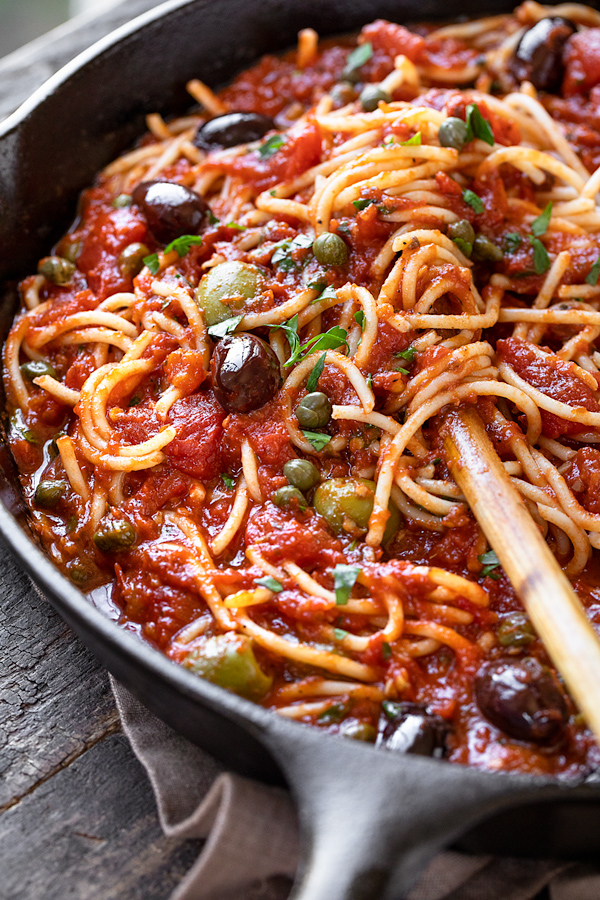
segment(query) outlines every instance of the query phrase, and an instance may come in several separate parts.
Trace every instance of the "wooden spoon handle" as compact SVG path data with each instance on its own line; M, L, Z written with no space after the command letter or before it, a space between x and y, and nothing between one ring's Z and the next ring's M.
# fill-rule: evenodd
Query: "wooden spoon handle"
M482 420L473 408L451 411L442 427L448 466L527 612L537 633L596 737L600 742L600 642L587 618L582 605L506 472L485 430Z

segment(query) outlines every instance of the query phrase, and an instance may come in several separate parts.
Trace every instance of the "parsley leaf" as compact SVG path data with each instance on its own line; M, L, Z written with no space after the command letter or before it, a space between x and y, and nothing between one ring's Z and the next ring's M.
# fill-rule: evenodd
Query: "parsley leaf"
M284 137L280 134L274 134L258 148L259 156L263 159L270 159L285 143Z
M211 338L218 339L222 338L235 331L235 330L243 318L243 314L228 318L221 322L209 327L207 330Z
M384 661L388 661L391 657L391 648L389 642L383 642L381 646L381 653Z
M323 371L326 359L326 353L324 352L317 362L310 375L307 381L307 391L310 393L316 391L319 378Z
M300 346L296 358L290 357L284 365L288 367L298 362L300 362L312 353L321 350L335 349L341 346L348 346L347 341L347 331L338 326L334 326L326 332L316 336L308 340Z
M491 550L478 556L479 562L483 564L484 567L481 573L482 577L489 577L495 580L499 580L502 573L494 571L500 566L500 562L496 554L493 550Z
M462 197L465 202L472 207L474 211L478 214L484 213L484 205L480 197L476 193L469 189L464 189L462 193Z
M216 217L210 208L209 207L207 214L207 216L208 224L212 225L216 225L219 224L220 220Z
M315 303L322 300L327 299L337 299L337 292L333 285L329 285L324 287L324 289L321 293L313 302Z
M297 331L298 323L298 313L292 318L285 323L273 326L274 329L279 329L283 330L287 338L291 354L290 358L296 358L298 354L300 346L300 342Z
M363 310L358 310L360 311L355 312L354 317L355 321L360 325L362 331L364 331L366 320L365 314Z
M299 234L291 240L285 240L280 242L276 245L270 261L273 264L286 271L296 268L299 264L292 256L293 252L299 249L306 249L312 246L313 241L311 237L305 234Z
M405 141L400 142L400 146L420 146L422 143L421 131L418 131L408 139Z
M255 584L262 586L275 593L280 593L283 589L282 584L277 580L271 576L266 576L259 579L255 579Z
M143 262L146 267L150 270L151 274L155 275L159 271L160 265L159 261L158 254L154 253L147 256L143 258Z
M586 283L591 286L596 286L598 282L600 275L600 255L596 261L593 265L585 279Z
M353 201L353 205L357 210L361 211L377 202L375 199L369 198L363 198Z
M246 226L244 226L238 223L231 221L226 224L226 227L232 229L240 231L242 231L246 230Z
M347 58L344 70L346 74L353 72L360 68L372 57L373 53L372 43L367 42L358 46L351 52Z
M314 448L318 452L322 450L330 441L331 437L328 435L317 432L308 431L303 429L302 432L304 436Z
M166 254L175 250L180 258L186 255L189 251L192 245L202 245L202 237L195 235L183 235L170 242L165 248L164 253Z
M550 261L547 250L541 241L536 236L530 239L533 246L534 252L534 266L536 274L541 275L548 271L550 267Z
M333 572L334 576L334 585L336 601L336 605L346 605L350 596L351 591L361 571L360 567L344 564L337 564Z
M407 375L409 374L409 371L406 369L402 367L397 367L396 370L399 373Z
M532 234L536 237L541 237L546 233L552 214L552 202L549 202L541 214L532 222L531 229Z
M236 482L234 478L228 474L222 473L221 477L223 481L228 489L234 489Z
M335 639L341 641L345 639L348 636L348 632L343 629L339 628L334 628L334 635Z
M394 356L405 359L407 362L411 363L413 362L417 352L414 347L410 347L406 349L395 353Z
M467 142L477 138L482 140L491 146L495 143L493 132L489 122L482 115L477 105L473 103L468 105L466 109Z
M515 232L507 233L504 238L506 252L511 253L517 250L522 242L522 238L521 235Z
M311 290L315 290L321 292L325 290L327 286L325 282L320 282L316 281L308 283L307 288Z

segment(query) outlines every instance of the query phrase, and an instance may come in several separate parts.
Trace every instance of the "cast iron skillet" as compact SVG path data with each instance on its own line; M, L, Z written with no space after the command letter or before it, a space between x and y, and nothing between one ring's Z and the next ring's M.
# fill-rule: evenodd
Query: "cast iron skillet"
M337 739L280 718L181 669L102 615L55 569L31 536L12 458L4 443L0 448L0 532L20 562L65 619L105 666L148 707L181 733L245 775L290 785L298 804L305 852L294 894L295 900L399 900L437 849L463 836L461 845L471 851L596 860L600 849L600 787L595 783L560 784L554 780L484 772L426 758L393 754L359 742ZM14 310L14 279L27 274L65 228L75 211L78 192L93 180L95 172L130 145L144 129L144 113L156 110L166 113L182 111L190 104L183 85L194 75L216 86L266 52L292 46L298 29L311 25L323 35L353 30L378 15L402 22L415 16L410 0L225 0L170 0L99 42L54 76L0 128L0 277L7 281L0 313L0 336L3 341ZM471 0L420 0L419 19L481 13L480 4ZM507 11L510 5L502 0L488 0L486 13Z

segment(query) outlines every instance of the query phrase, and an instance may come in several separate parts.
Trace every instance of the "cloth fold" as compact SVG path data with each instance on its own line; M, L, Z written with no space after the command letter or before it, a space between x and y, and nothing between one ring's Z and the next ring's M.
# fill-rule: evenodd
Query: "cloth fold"
M155 795L161 826L167 836L201 839L205 842L197 860L168 900L287 900L299 858L299 832L295 810L290 795L282 788L270 787L228 772L209 755L180 736L142 706L127 690L111 679L124 730L135 754L146 770ZM447 850L435 858L407 897L397 900L535 900L546 887L548 900L600 900L600 865L551 861L472 856Z

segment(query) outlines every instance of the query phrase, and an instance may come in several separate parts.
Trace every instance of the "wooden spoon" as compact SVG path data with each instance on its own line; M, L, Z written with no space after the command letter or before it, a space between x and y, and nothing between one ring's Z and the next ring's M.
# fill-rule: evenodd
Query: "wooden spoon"
M587 618L582 605L506 472L486 432L481 418L473 408L467 408L449 412L442 427L448 466L528 614L549 655L599 742L600 738L600 642Z

